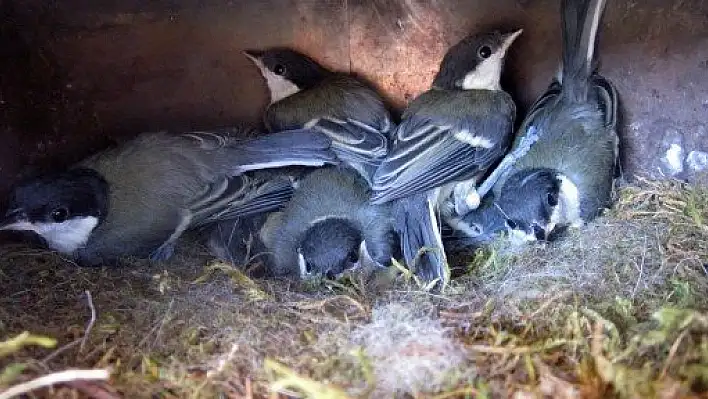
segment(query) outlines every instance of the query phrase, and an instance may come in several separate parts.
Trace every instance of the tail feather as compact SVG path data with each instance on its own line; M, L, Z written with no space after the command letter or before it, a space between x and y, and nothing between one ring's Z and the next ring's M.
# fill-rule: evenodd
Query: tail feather
M394 217L396 221L396 230L399 235L403 257L408 267L413 269L423 279L429 282L438 279L440 284L446 284L449 277L447 270L447 263L440 228L433 205L424 193L394 201Z
M238 160L239 165L233 173L237 174L249 171L290 166L323 166L327 164L338 164L339 160L331 148L331 140L325 135L310 129L300 129L269 134L237 144L233 148L239 153L234 155L234 159Z
M588 94L589 80L594 68L595 47L597 42L597 35L602 15L604 11L606 0L561 0L561 18L563 42L562 57L563 62L562 81L564 95L574 101L586 101Z

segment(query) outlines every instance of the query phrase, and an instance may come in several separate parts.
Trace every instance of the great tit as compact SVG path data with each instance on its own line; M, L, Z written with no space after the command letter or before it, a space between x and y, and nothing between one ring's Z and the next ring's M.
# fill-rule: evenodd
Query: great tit
M380 131L388 131L390 120L389 114L383 99L373 88L350 74L328 70L306 55L288 48L272 48L264 50L247 50L243 52L258 67L265 79L270 92L271 101L263 118L267 128L272 131L301 128L319 118L328 117L342 120L351 119L361 122Z
M305 129L278 133L242 141L226 134L211 132L196 132L181 134L145 133L122 145L91 157L66 171L33 178L20 183L12 190L7 213L0 225L0 230L23 230L35 232L46 240L50 248L73 257L82 265L100 265L126 255L149 256L154 260L165 260L171 256L176 242L183 232L221 219L236 218L281 207L292 196L292 186L288 177L274 177L270 179L252 178L251 171L292 165L319 166L337 161L330 149L329 139L320 133Z
M484 197L479 208L464 215L451 218L446 221L448 229L445 239L447 248L462 249L475 249L489 244L498 237L501 233L505 233L508 240L515 247L532 241L546 239L546 233L542 226L533 221L515 217L517 214L532 213L537 214L550 212L549 206L539 201L528 201L529 196L537 195L535 186L524 185L522 180L530 178L537 180L537 185L541 185L550 190L557 184L554 173L549 170L528 169L514 174L507 180L507 184L514 186L518 185L519 189L510 191L502 190L498 195L493 192Z
M539 139L503 176L492 189L498 198L493 205L474 211L462 218L464 223L484 225L479 219L489 212L502 211L506 222L504 228L515 241L530 241L547 238L562 228L570 226L577 227L592 219L611 204L611 194L619 151L618 147L617 122L618 96L614 85L596 72L595 57L596 38L605 4L605 0L563 0L561 4L562 46L562 68L559 80L552 82L549 88L532 107L520 128L514 147L533 131Z
M306 55L287 48L273 48L264 50L248 50L244 52L260 70L265 79L270 92L271 102L264 115L264 121L267 128L272 131L308 127L315 127L332 138L332 149L344 165L351 167L362 175L370 183L379 161L388 153L388 138L392 125L390 115L382 98L373 88L351 75L328 70ZM351 128L346 128L351 124L356 124Z
M396 253L396 240L390 204L374 205L369 203L370 188L365 180L351 168L333 167L324 167L310 173L300 181L290 202L279 212L270 213L254 237L258 251L267 252L265 262L270 275L306 279L313 277L336 278L345 271L363 266L370 267L387 267ZM254 225L244 221L234 221L220 224L220 228L213 231L209 241L209 246L213 252L228 260L243 255L246 251L242 237L244 229L253 231Z
M478 180L504 155L511 142L516 109L512 97L501 88L500 77L507 50L523 30L519 30L512 33L502 34L498 32L472 35L464 39L448 50L442 61L431 88L412 101L403 114L401 123L394 131L392 148L374 175L372 203L380 204L396 200L394 212L396 219L403 222L399 227L405 261L410 265L417 263L419 274L427 280L446 280L446 259L437 214L442 210L444 218L450 212L462 213L469 207L479 206L475 188ZM434 248L418 259L420 248Z
M265 79L270 92L271 102L264 115L265 126L272 130L291 128L310 127L321 132L331 139L333 152L337 155L341 168L350 168L362 177L366 186L370 186L375 171L388 150L388 134L392 125L390 117L382 99L374 89L348 74L329 71L307 56L293 50L284 48L273 48L265 50L245 50L246 54L260 70ZM220 221L207 231L208 245L215 256L240 265L265 250L259 234L263 226L265 215L256 215L246 219ZM334 232L341 228L340 233L333 233L328 240L319 243L320 248L315 248L314 241L310 242L309 252L323 252L324 256L337 257L337 248L347 248L354 233L349 223L329 221L312 229L313 236L323 229ZM292 179L294 187L298 185L313 169L286 168L278 171ZM329 178L331 184L354 184L358 186L329 188L325 190L356 190L361 182L356 179L341 179ZM291 270L283 262L285 252L281 252L277 262L268 261L268 255L265 263L276 264L271 270ZM318 199L316 195L308 194L311 190L308 185L298 196L300 203ZM307 220L306 214L291 212L284 215L283 223L287 223L288 218ZM297 260L297 254L293 252L288 259ZM339 214L346 214L346 210L339 210ZM273 274L283 274L277 271Z

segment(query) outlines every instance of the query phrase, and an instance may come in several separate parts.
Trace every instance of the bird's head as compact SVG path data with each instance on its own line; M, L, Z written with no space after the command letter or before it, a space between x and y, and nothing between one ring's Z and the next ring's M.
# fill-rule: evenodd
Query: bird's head
M506 227L512 242L524 242L548 239L557 227L565 225L567 221L575 218L579 212L579 198L577 188L569 179L556 170L545 169L525 169L515 173L505 182L497 205L504 215Z
M271 103L274 103L317 84L331 73L308 56L288 48L271 48L264 50L245 50L244 54L257 66L265 79L271 96Z
M106 217L108 202L108 184L98 173L90 169L73 169L68 171L50 175L28 179L16 185L11 192L8 209L4 217L0 222L0 230L27 231L35 233L43 238L51 248L63 253L70 254L85 244L96 227Z
M306 278L318 276L324 276L334 280L346 271L356 269L371 261L362 232L353 222L347 219L333 217L317 221L305 231L297 249L301 277Z
M504 34L496 32L471 35L465 38L448 50L443 59L433 83L433 87L448 90L500 90L500 78L506 54L511 45L522 32L521 28L514 32Z

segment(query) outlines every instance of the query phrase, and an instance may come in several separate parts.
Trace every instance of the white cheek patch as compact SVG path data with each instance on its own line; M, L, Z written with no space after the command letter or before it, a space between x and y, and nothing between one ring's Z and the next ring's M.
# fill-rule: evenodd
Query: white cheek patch
M300 90L295 84L283 77L274 73L267 68L260 59L248 56L259 69L265 79L270 92L271 104L279 101L300 91Z
M267 82L271 95L271 103L275 103L300 91L300 89L293 83L283 77L272 72L266 69L265 68L262 72Z
M309 278L310 274L307 270L306 262L304 256L301 252L302 251L298 250L298 264L300 272L300 276L302 280Z
M507 37L501 47L494 53L480 63L475 70L467 74L464 78L462 84L462 89L467 90L501 90L500 79L505 56L509 47L524 30L520 29Z
M374 260L367 248L365 241L362 241L359 248L359 259L353 266L350 270L361 268L365 269L386 268L385 266Z
M497 51L478 65L476 69L468 73L464 78L462 84L462 89L467 90L501 90L500 79L503 64L504 52L502 51Z
M454 217L446 219L446 222L454 229L462 232L466 235L470 237L477 237L483 234L483 230L479 225L475 224L470 224L459 218Z
M578 227L582 226L583 222L580 216L580 195L577 186L565 176L559 175L558 177L561 183L560 186L558 204L553 210L550 218L549 225L551 229L559 225L569 225L574 227ZM547 230L549 234L551 230Z
M519 229L508 229L508 240L512 246L516 246L516 247L525 245L531 242L537 241L536 236L532 233L528 233Z
M6 230L15 230L32 231L36 233L46 240L50 248L66 254L70 254L85 245L98 223L97 217L81 217L67 220L61 223L38 223L20 222L2 227Z

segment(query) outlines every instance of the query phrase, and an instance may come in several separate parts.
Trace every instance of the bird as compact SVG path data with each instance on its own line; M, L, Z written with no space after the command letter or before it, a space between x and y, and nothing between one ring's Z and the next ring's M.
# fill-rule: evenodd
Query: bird
M387 107L381 95L372 87L358 78L348 73L331 71L303 53L284 47L276 47L263 50L244 50L244 54L256 65L265 79L270 93L270 103L264 115L264 122L267 129L274 131L301 128L322 117L330 117L342 120L350 119L358 121L381 131L387 131L391 120Z
M446 268L446 257L443 245L438 213L446 218L454 213L463 214L467 208L480 205L475 190L478 180L503 157L512 140L516 106L511 96L502 89L500 79L507 51L523 30L508 33L494 32L473 34L466 37L449 49L443 58L430 89L414 99L405 110L400 122L392 133L391 149L374 174L371 201L374 205L394 201L394 217L397 221L404 259L409 267L414 264L418 274L427 281L437 280L445 284L449 277ZM420 255L421 249L434 248Z
M271 131L311 127L321 131L332 139L332 149L343 164L355 170L370 182L381 159L388 153L389 137L393 124L389 111L381 95L374 88L349 73L331 71L303 53L288 48L274 47L263 50L245 50L244 54L257 66L266 81L270 94L270 102L263 116L265 127Z
M269 89L271 102L263 116L265 127L272 130L309 127L324 134L331 139L331 147L339 162L339 169L345 168L356 173L362 178L366 188L370 188L377 167L388 152L390 132L393 124L390 114L381 96L370 86L350 74L330 71L309 57L292 49L276 47L263 50L245 50L244 54L259 68ZM248 263L251 255L269 251L258 237L268 219L268 215L254 215L248 220L240 219L222 220L206 232L207 245L212 253L219 258L237 264ZM328 240L319 242L319 248L310 247L310 251L323 251L336 258L336 248L346 248L351 242L351 236L355 234L350 224L330 221L313 229L313 235L323 228L332 233ZM290 176L300 202L318 198L307 185L303 192L297 188L305 178L310 181L309 173L314 173L312 168L284 168L275 172ZM338 192L363 192L362 181L352 178L335 178L347 172L334 176L324 173L333 185L347 184L355 187L332 187L324 190ZM275 262L279 269L288 270L281 260L286 259L297 261L297 253L293 252L286 256L279 250L279 262ZM347 217L357 219L357 208L343 199L350 206L336 210L341 217L347 211L354 212ZM279 216L286 218L280 222L287 224L290 217L299 220L307 219L306 215L295 212L289 212ZM343 229L339 234L335 233L337 228ZM286 247L294 251L297 247L291 246ZM317 213L316 209L303 207Z
M330 140L320 133L305 129L270 134L250 139L237 139L238 132L205 131L176 134L165 132L144 133L118 146L98 153L65 170L32 177L20 182L11 190L8 209L0 225L0 230L31 231L42 237L50 248L70 257L86 267L114 263L123 256L148 257L154 261L165 261L171 257L180 236L187 230L197 228L222 219L234 218L280 208L292 196L292 183L286 176L261 179L252 176L258 170L292 165L317 166L338 163L330 148Z
M619 138L617 133L618 95L615 85L597 72L596 51L597 37L605 4L605 0L562 0L561 5L562 49L562 63L559 76L554 79L544 93L534 104L521 125L513 146L515 149L523 139L531 134L538 136L537 141L502 176L494 185L493 190L496 200L460 218L462 230L470 226L481 226L486 233L506 233L514 244L550 239L565 228L577 228L598 216L602 210L611 205L611 195L614 185L615 171L619 162ZM503 226L486 224L489 214L502 212L505 222Z
M545 230L536 222L509 217L516 212L543 212L542 208L534 210L530 208L544 205L537 201L528 201L529 195L537 194L532 190L525 193L523 189L529 189L530 186L523 185L520 190L503 190L498 194L492 192L482 198L480 206L464 215L451 218L446 221L444 240L447 248L452 250L475 249L490 245L494 241L503 233L512 247L518 247L531 241L542 240L546 238ZM543 174L537 177L539 183L544 182L549 185L554 184L553 174L531 169L512 175L508 182L511 186L517 184L517 180L523 180L535 173Z
M371 269L390 266L392 258L396 256L397 238L394 230L390 204L374 205L369 203L370 186L360 175L350 168L338 166L326 166L313 171L303 178L290 200L282 210L268 214L251 237L259 250L267 253L265 261L268 275L305 280L324 277L335 280L346 271L364 267ZM240 222L230 224L238 233L225 229L213 231L208 244L213 252L228 257L238 254L242 256L246 251L242 242L230 242L230 240L239 240L239 229L255 229Z

